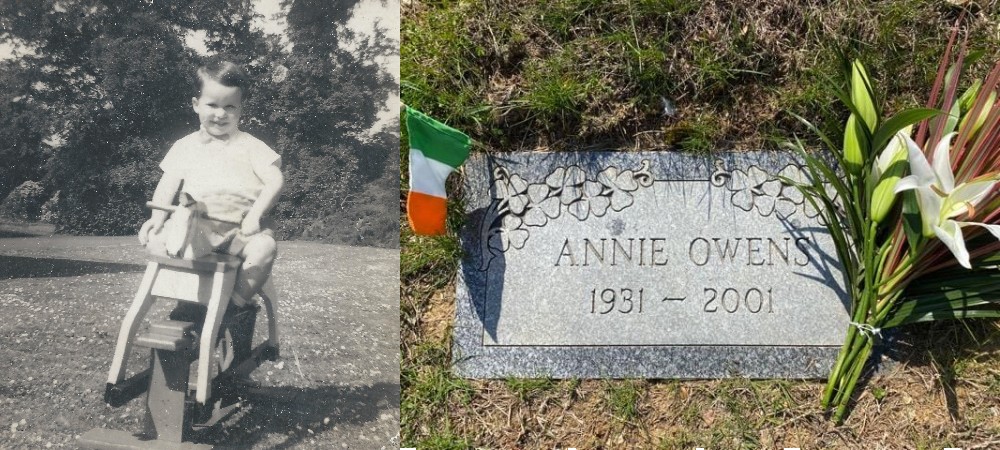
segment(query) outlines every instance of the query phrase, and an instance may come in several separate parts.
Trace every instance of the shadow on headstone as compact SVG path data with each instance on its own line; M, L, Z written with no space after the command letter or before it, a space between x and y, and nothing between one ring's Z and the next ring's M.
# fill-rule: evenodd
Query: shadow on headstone
M506 267L504 252L490 247L489 236L484 236L480 233L470 233L476 237L462 241L464 253L468 255L479 255L479 259L471 264L462 264L463 274L469 286L474 286L479 289L470 289L470 307L483 326L484 331L495 341L497 340L497 328L502 306L502 297ZM467 226L472 227L476 230L487 230L494 227L481 223L494 217L486 211L494 209L495 205L491 204L491 208L483 208L473 211L468 214ZM495 219L500 221L500 216Z

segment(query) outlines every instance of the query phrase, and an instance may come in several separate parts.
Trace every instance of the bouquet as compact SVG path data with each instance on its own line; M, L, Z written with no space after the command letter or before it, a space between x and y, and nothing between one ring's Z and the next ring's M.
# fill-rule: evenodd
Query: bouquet
M818 135L834 156L837 167L807 153L798 137L790 144L804 159L809 181L797 184L807 200L821 212L842 263L851 300L851 319L846 339L833 368L822 399L823 408L834 408L833 420L842 422L857 382L883 329L907 324L947 319L1000 317L1000 194L996 191L1000 173L1000 105L997 101L997 88L1000 83L1000 61L995 65L984 80L976 80L960 91L962 68L975 57L968 57L964 39L956 52L957 25L948 42L926 107L903 110L885 118L864 65L857 61L851 64L848 90L836 93L849 111L840 147L802 117L795 116Z

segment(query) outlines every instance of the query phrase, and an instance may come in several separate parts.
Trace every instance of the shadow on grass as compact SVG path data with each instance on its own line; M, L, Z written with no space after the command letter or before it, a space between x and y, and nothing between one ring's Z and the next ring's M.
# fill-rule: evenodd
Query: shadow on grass
M944 320L936 322L909 325L882 331L890 337L873 351L873 356L867 363L864 373L859 379L854 393L855 399L868 388L874 375L900 364L915 367L932 367L938 376L937 381L943 392L948 413L951 419L956 422L963 420L959 405L959 398L956 388L963 375L963 367L983 354L993 354L1000 351L1000 327L993 325L999 321L984 319L969 319L964 321L960 320ZM880 361L883 354L889 360L887 364Z
M0 255L0 280L22 278L66 277L105 273L140 272L145 270L145 265L73 260L69 259L10 256Z
M372 385L360 386L327 385L315 388L281 387L263 387L252 391L247 400L248 406L238 414L237 419L205 431L198 438L199 442L220 445L224 448L244 448L267 439L269 435L284 435L283 441L270 447L275 449L294 448L299 444L333 429L336 425L370 423L380 419L382 411L395 408L400 399L400 385L391 383L376 383Z
M21 232L10 230L0 229L0 238L10 238L33 237L37 237L37 235L29 233Z

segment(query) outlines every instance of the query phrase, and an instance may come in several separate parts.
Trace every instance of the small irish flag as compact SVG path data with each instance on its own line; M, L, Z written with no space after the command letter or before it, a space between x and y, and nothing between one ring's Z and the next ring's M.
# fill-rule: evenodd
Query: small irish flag
M470 138L461 132L441 123L418 111L406 106L406 122L409 135L410 152L409 156L410 188L407 201L407 215L411 228L418 235L440 235L445 233L446 210L446 199L445 182L449 174L460 166L469 156Z

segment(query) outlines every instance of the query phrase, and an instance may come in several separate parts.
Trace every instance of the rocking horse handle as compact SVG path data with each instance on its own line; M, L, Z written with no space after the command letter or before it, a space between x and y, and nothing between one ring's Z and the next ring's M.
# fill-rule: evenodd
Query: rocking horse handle
M177 211L176 210L180 207L176 205L165 205L152 202L146 202L146 206L151 209L161 210L172 213ZM210 217L204 214L199 214L199 217L212 219L219 222L223 222L238 225L242 223L228 220L223 220Z
M176 211L177 206L173 205L164 205L152 202L146 202L146 207L153 209L160 210L172 213Z

